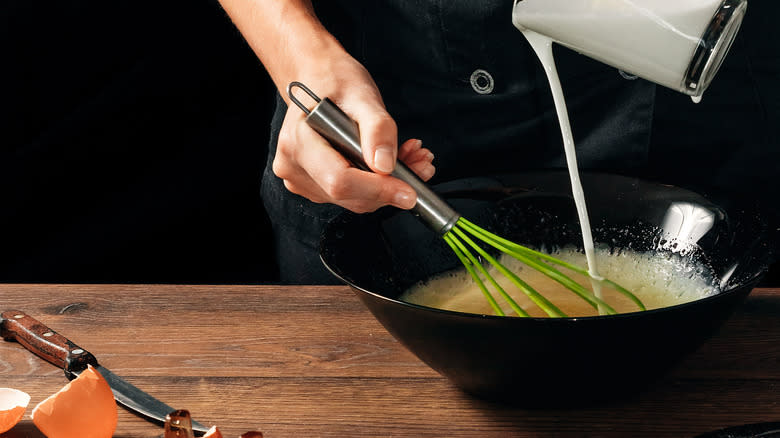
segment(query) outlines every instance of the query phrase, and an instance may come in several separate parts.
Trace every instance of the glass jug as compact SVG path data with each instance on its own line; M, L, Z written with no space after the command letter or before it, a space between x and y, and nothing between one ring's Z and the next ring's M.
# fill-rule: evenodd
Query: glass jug
M627 72L699 99L711 82L727 53L738 31L747 7L747 0L516 0L513 9L513 24L522 31L533 31L587 56Z

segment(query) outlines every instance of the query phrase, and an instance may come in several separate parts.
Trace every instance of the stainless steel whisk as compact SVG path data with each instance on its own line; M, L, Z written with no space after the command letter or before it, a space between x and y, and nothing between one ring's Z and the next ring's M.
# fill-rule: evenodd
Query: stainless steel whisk
M473 237L517 259L528 266L539 271L572 291L595 308L601 307L607 314L617 313L611 306L551 265L559 265L591 278L587 270L505 239L481 228L464 218L432 190L405 165L398 161L391 175L409 184L417 192L417 203L410 211L431 229L443 238L473 278L497 315L506 315L485 285L485 281L492 285L499 294L519 316L529 316L493 277L479 260L475 253L506 277L548 315L552 317L563 317L567 316L557 307L497 260L474 241ZM327 97L321 99L301 82L291 82L286 89L290 100L305 113L307 124L329 141L331 145L359 168L370 171L363 158L358 125ZM644 305L634 294L608 279L596 279L629 298L641 310L645 310ZM295 88L302 89L316 104L310 109L292 94Z

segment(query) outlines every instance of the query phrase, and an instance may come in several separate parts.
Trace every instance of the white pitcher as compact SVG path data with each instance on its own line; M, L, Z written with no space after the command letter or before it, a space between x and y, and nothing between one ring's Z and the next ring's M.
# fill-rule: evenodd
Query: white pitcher
M738 31L747 7L747 0L515 0L513 11L513 24L522 31L534 31L578 52L624 71L697 98L701 96L717 72Z

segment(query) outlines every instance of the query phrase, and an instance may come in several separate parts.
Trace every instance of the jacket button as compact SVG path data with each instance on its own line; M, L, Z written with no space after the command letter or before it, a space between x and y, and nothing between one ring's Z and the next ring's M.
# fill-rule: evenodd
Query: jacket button
M489 94L493 91L494 87L494 80L492 76L486 71L481 69L477 69L472 73L470 77L470 81L471 85L475 92L479 94Z

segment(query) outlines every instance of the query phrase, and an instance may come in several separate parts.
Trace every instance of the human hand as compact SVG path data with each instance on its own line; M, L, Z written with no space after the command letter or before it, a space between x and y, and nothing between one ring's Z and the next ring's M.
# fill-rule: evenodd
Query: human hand
M364 159L373 172L363 171L355 167L323 138L305 123L303 112L294 105L289 105L281 129L273 164L273 172L283 180L286 188L292 192L318 203L333 203L358 213L369 212L385 205L392 205L404 209L412 208L416 203L416 193L409 185L389 175L393 169L397 158L401 160L424 181L429 180L436 170L432 164L433 155L430 150L423 148L420 139L409 139L397 148L397 130L394 120L387 112L375 83L363 66L351 57L345 56L319 67L324 71L309 73L303 82L322 97L328 97L359 125L360 137Z

